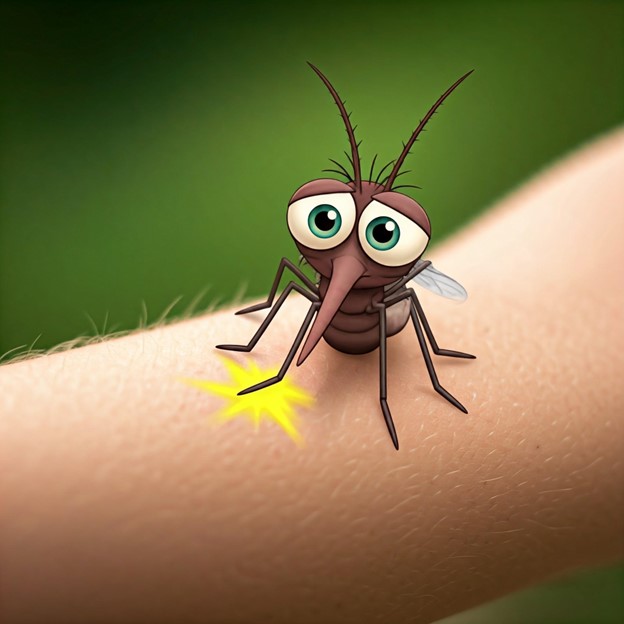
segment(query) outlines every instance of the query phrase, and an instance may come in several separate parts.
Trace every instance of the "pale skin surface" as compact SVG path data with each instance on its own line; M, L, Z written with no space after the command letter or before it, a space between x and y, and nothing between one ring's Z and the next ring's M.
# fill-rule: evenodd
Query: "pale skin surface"
M394 451L378 406L378 355L344 356L321 342L301 369L293 367L289 377L316 396L316 407L300 413L307 447L300 450L279 428L266 424L256 433L245 419L215 429L206 422L223 400L178 383L177 376L226 381L214 344L247 341L261 317L235 317L230 310L68 352L0 368L1 622L163 623L168 622L429 622L571 569L618 561L623 556L624 358L624 249L624 133L618 132L556 166L426 257L465 285L471 297L461 306L425 293L420 297L440 346L475 353L478 360L434 359L440 380L470 411L464 416L432 390L412 328L389 340L389 399L402 449ZM279 364L305 314L307 303L295 295L251 355L231 354L240 363L251 357L264 367Z

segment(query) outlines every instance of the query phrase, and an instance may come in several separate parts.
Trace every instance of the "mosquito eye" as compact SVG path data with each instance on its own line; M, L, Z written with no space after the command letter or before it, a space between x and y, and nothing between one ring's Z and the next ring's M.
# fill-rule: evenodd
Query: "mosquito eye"
M373 200L364 210L361 214L358 227L359 241L365 253L374 261L385 266L399 266L411 263L422 254L429 241L429 237L419 225L402 213L383 204L379 201Z
M366 228L366 239L371 246L377 250L383 251L391 249L398 243L400 236L400 230L396 222L389 217L384 216L373 219Z
M311 232L320 238L329 238L335 236L339 231L342 223L342 219L336 208L329 204L322 204L315 207L310 213L308 219L308 224Z
M351 193L341 192L306 197L292 203L288 210L288 226L292 236L301 244L312 249L330 249L342 243L349 235L353 229L356 215L355 204Z

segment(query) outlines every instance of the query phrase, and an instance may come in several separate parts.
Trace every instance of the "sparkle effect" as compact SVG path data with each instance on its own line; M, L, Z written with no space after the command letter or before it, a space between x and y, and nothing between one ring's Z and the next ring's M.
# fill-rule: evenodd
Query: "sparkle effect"
M217 421L223 424L239 417L247 417L258 431L262 419L277 423L298 446L304 446L304 440L297 428L300 419L294 409L296 405L310 407L314 401L310 395L292 383L286 378L277 383L257 391L240 396L236 394L241 390L276 375L279 369L275 368L263 370L252 360L248 360L247 369L230 359L219 357L230 374L231 381L229 385L200 379L184 378L180 379L183 383L209 393L229 399L228 404L215 414Z

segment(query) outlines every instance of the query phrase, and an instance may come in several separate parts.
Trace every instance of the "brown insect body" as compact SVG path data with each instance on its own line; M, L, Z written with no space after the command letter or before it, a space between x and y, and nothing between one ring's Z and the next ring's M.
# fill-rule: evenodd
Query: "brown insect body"
M373 305L383 302L384 288L404 276L413 263L396 267L388 267L377 263L366 256L358 242L354 232L350 238L327 254L327 252L314 250L295 241L302 255L320 276L318 286L322 309L327 305L330 320L326 327L318 330L323 339L334 348L347 354L362 354L375 350L379 345L379 316ZM384 192L384 187L377 182L363 181L359 190L354 183L344 184L350 188L355 203L357 218L361 216L364 209L374 199ZM355 278L361 263L363 273L351 284L347 278L339 279L340 288L336 290L335 300L330 300L327 296L329 285L336 277L333 273L333 261L339 258L358 261L352 263ZM409 318L409 303L405 299L389 308L387 335L391 337L403 329ZM425 231L430 232L430 225L425 212L414 199L396 193L397 204L419 221ZM338 188L334 180L315 180L297 190L290 203L304 197L308 191L322 197L324 191L334 191ZM297 364L301 364L307 355L305 345ZM339 306L332 316L333 309L339 301Z
M269 313L247 345L218 345L218 348L247 352L252 350L289 294L295 289L312 303L278 375L238 392L244 395L282 380L302 344L297 363L301 365L322 338L336 350L350 354L361 354L380 349L380 405L394 446L398 449L398 439L387 402L386 339L403 329L411 318L434 389L464 413L468 411L439 384L427 345L427 339L435 355L463 358L474 358L469 354L439 348L414 290L407 285L410 280L429 268L430 263L420 260L431 236L431 227L425 210L412 198L398 192L395 183L405 158L425 125L445 99L471 72L461 77L439 98L414 131L397 159L382 168L373 182L374 158L369 180L362 180L359 146L344 104L327 78L315 67L311 66L331 93L343 119L351 148L351 155L347 155L353 169L353 176L340 163L333 161L342 171L330 170L347 178L347 182L326 178L313 180L300 187L290 199L287 217L289 230L303 258L318 274L318 283L314 283L293 263L283 257L267 300L239 311L238 315L271 307ZM305 286L291 280L273 305L283 272L287 267ZM390 167L390 173L380 181L383 172Z
M357 290L349 294L323 334L324 341L337 350L352 355L358 355L371 352L378 348L380 343L378 314L370 311L371 302L380 303L383 298L383 289L372 289L373 293ZM403 300L393 305L387 312L387 323L386 336L390 337L400 332L406 325L410 317L410 309L408 300ZM355 312L345 312L349 309ZM321 294L323 283L323 279L321 285Z

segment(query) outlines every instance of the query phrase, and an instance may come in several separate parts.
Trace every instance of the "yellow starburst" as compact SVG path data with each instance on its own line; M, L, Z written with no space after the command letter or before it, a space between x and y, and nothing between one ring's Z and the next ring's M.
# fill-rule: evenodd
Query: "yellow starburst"
M252 360L248 360L248 367L246 368L227 358L219 357L230 374L232 383L228 385L200 379L181 378L180 381L198 389L229 399L229 403L215 414L218 421L222 423L228 422L238 417L246 417L251 420L257 430L262 420L272 421L280 426L298 446L304 446L304 440L297 428L300 419L294 409L295 404L308 408L315 401L309 394L292 383L286 378L277 383L257 391L238 396L239 391L276 375L279 369L275 368L263 370Z

